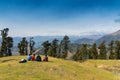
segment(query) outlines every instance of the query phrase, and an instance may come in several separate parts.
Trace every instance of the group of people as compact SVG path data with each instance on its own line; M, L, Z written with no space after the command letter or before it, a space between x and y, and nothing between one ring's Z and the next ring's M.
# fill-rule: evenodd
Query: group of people
M36 56L35 54L31 55L30 54L27 56L27 60L23 59L20 60L19 63L24 63L28 61L26 60L31 61L38 61L38 62L42 61L42 59L40 55L38 55ZM43 60L43 61L48 62L48 56L46 54Z
M40 55L38 54L36 57L34 53L31 57L30 53L27 57L27 60L30 61L42 61L42 59ZM46 54L43 60L44 61L48 62L48 56Z

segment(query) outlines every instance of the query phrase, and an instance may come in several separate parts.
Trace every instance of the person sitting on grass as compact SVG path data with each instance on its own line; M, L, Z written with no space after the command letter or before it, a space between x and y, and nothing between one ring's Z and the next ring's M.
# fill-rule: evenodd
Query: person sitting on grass
M36 61L41 61L41 56L38 54L36 57Z
M35 54L33 54L31 58L32 61L36 60L35 59Z
M46 54L43 60L43 61L48 62L48 58L47 54Z
M32 57L31 57L30 53L27 57L27 60L30 61Z

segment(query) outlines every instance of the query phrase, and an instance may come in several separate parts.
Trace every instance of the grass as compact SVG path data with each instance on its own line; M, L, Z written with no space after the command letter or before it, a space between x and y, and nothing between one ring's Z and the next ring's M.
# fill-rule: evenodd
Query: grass
M79 62L72 61L60 59L49 57L49 62L42 62L30 61L26 63L18 63L19 60L23 58L26 58L26 56L12 56L10 57L6 57L0 58L0 80L120 80L120 75L119 77L120 69L120 61L118 60L89 60L81 63Z

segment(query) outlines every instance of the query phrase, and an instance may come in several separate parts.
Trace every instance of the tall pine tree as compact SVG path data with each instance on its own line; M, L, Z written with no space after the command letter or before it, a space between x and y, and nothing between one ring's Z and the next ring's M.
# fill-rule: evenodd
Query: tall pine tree
M80 57L80 50L78 48L76 52L73 56L73 60L77 61L83 59L81 58Z
M94 43L91 47L90 49L89 47L89 55L90 59L97 59L98 55L96 43Z
M98 49L100 49L100 54L98 56L99 59L106 59L107 50L106 49L105 41L102 41L100 45L99 44Z
M115 52L118 60L119 58L120 60L120 41L115 41Z
M80 49L80 55L82 60L85 60L89 58L88 49L87 48L87 44L82 44L82 47Z
M34 49L35 41L33 40L33 36L32 38L31 36L29 44L30 50L30 54L32 54L34 50L33 47Z
M1 48L0 57L4 56L3 55L7 56L11 56L12 54L11 49L13 46L13 38L8 36L8 34L9 28L3 28L5 29L1 30L0 29L2 38L2 42L1 45L2 43Z
M28 44L28 42L24 36L22 39L22 42L21 40L19 44L18 42L18 48L21 56L22 55L27 55L28 54L27 50Z
M109 42L111 43L108 44L108 46L109 58L111 59L115 59L116 57L114 50L114 41L113 40Z
M68 36L66 36L68 35L64 36L63 41L62 39L61 44L62 48L61 46L62 50L62 58L64 58L64 60L67 56L68 50L68 46L70 41Z
M55 57L57 57L57 53L58 45L58 40L56 39L54 39L51 44L50 48L49 49L48 55Z
M42 45L44 49L44 54L47 55L48 53L49 48L51 44L51 43L48 42L50 41L46 41L42 43Z
M13 46L13 38L11 37L7 37L7 54L8 56L12 56L12 52L11 49Z

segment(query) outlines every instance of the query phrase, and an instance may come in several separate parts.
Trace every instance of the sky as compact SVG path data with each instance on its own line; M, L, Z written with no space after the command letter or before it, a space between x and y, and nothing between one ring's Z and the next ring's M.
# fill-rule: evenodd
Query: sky
M120 29L120 0L0 0L0 30L1 30L6 27L10 29L9 31L9 35L12 36L39 36L37 35L43 36L47 36L66 35L81 35L85 33L110 33L116 31Z

